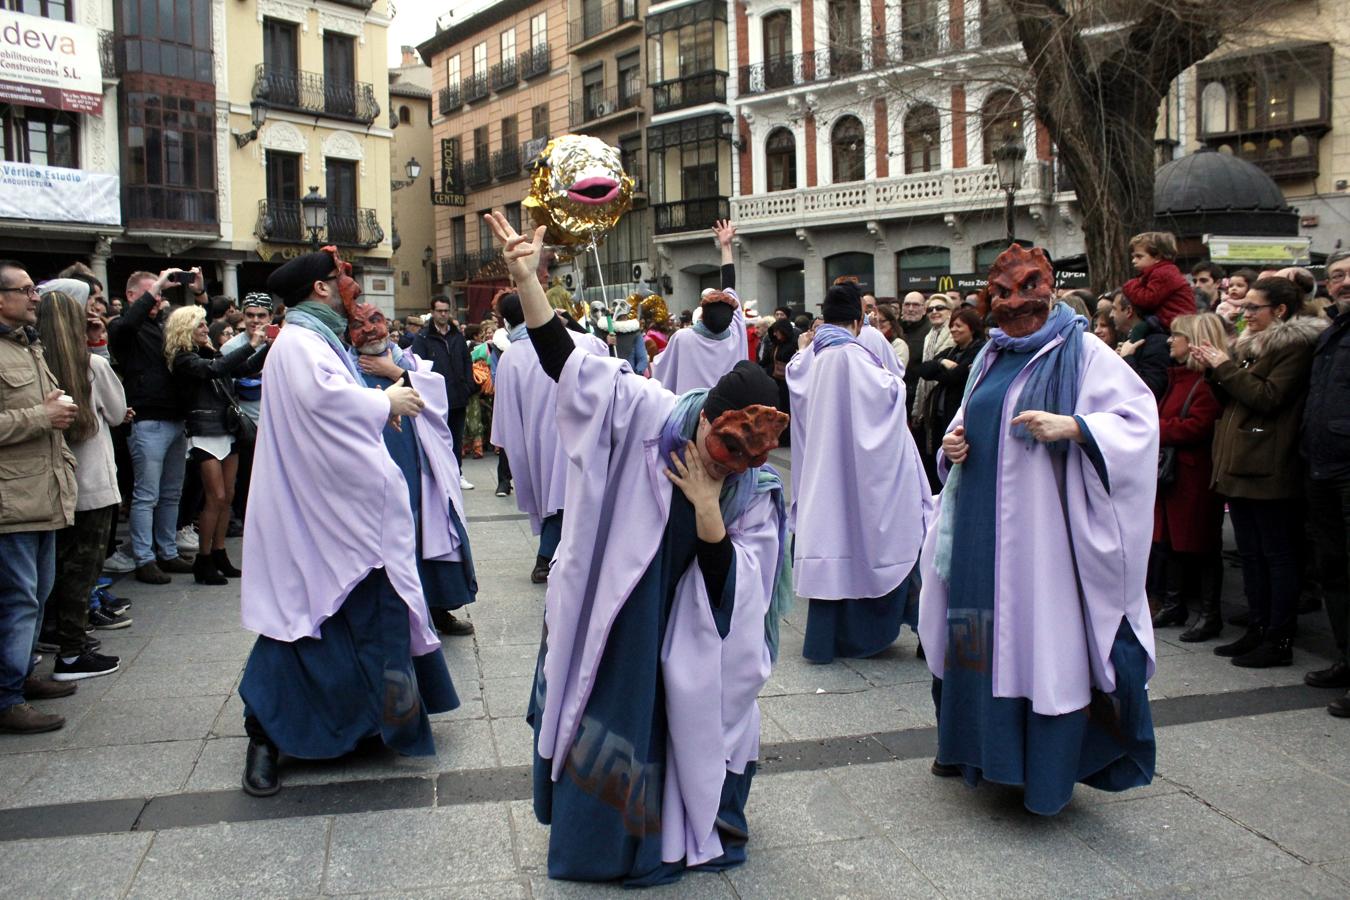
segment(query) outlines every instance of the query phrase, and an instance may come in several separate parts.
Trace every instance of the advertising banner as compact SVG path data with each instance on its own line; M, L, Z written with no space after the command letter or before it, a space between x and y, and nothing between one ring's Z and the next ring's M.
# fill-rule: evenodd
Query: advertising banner
M114 175L21 163L0 162L0 219L21 219L120 226L119 178Z
M1239 237L1212 235L1204 235L1203 242L1207 245L1211 261L1228 264L1269 265L1287 266L1306 265L1310 260L1311 237L1305 236L1273 237Z
M103 92L98 30L91 27L0 9L0 102L98 115L102 113Z

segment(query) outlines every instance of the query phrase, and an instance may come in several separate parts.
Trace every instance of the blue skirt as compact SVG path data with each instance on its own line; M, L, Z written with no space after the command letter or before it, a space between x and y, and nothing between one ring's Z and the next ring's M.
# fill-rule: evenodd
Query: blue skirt
M813 663L831 663L836 657L864 658L876 655L891 646L899 636L902 624L916 630L918 617L919 577L917 566L895 589L883 597L845 600L810 600L803 656Z
M1070 801L1075 783L1080 782L1099 789L1116 792L1150 783L1154 773L1156 748L1146 688L1148 656L1127 622L1122 620L1110 654L1116 671L1116 689L1110 696L1096 692L1090 707L1055 717L1033 713L1030 702L1022 698L994 698L992 688L992 640L992 611L980 610L951 620L945 678L933 680L933 695L937 713L939 734L938 763L960 765L967 782L973 786L984 780L1025 787L1025 808L1040 815L1055 815ZM954 625L965 637L961 644L953 640ZM969 652L983 646L984 652Z
M351 752L362 739L378 735L390 747L410 757L436 754L428 714L452 710L460 706L446 662L439 650L417 657L411 655L408 610L380 568L372 571L355 587L336 613L320 625L320 637L286 642L259 636L249 657L239 689L248 716L254 716L281 752L298 758L329 759Z

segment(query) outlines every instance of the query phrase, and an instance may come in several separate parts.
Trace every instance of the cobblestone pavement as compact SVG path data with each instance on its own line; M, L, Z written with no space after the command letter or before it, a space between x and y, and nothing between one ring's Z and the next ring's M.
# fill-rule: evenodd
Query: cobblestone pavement
M523 719L542 617L543 588L529 583L535 543L513 500L493 497L493 460L465 466L478 489L465 495L481 593L469 612L476 635L446 640L444 651L464 705L434 720L438 756L406 760L383 750L327 763L284 763L282 794L263 801L239 791L245 744L237 683L253 637L239 626L237 588L196 588L185 575L163 588L122 580L115 589L134 600L132 629L100 633L106 652L122 656L122 672L82 683L76 696L40 705L68 717L64 730L32 737L0 736L0 869L8 897L305 897L347 895L444 898L590 896L618 890L546 879L546 830L534 821L529 796L530 732ZM1203 646L1176 644L1177 628L1160 632L1158 672L1151 685L1158 728L1158 779L1148 788L1112 795L1080 787L1068 809L1050 820L1024 813L1017 790L988 785L975 790L927 773L935 743L929 676L909 632L889 651L873 659L813 667L800 658L802 605L784 627L782 658L762 695L764 758L749 801L749 864L724 874L695 874L654 894L693 898L1114 896L1345 897L1350 894L1350 724L1327 716L1322 706L1336 694L1303 687L1302 673L1324 665L1332 650L1322 614L1304 616L1293 668L1236 669ZM1231 569L1229 597L1241 596Z

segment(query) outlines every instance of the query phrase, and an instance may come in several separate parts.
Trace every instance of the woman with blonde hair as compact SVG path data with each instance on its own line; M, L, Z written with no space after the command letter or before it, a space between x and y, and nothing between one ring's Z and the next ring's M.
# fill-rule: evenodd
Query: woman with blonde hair
M204 502L197 524L199 547L193 567L194 580L201 584L224 585L228 578L241 575L226 556L225 541L238 466L235 436L239 424L236 417L232 426L227 411L234 405L233 378L255 374L261 370L268 346L265 329L257 329L248 342L223 356L212 346L204 310L196 305L177 308L169 317L164 331L164 355L171 373L183 381L188 404L186 411L189 459L199 462Z
M90 624L107 630L130 626L131 618L100 609L91 616L88 602L101 568L110 529L120 501L110 429L129 418L123 387L106 359L90 353L86 340L87 315L84 305L61 290L44 291L38 309L38 328L46 361L63 391L70 396L77 408L76 419L65 432L66 441L76 460L77 499L73 525L56 532L56 575L49 604L58 648L53 681L74 681L117 672L120 659L100 654L87 647L85 628Z
M1159 401L1160 443L1160 473L1155 505L1154 542L1165 558L1166 590L1164 602L1152 620L1155 628L1187 624L1190 600L1195 600L1201 614L1193 626L1179 636L1183 642L1207 641L1222 632L1220 601L1223 574L1222 549L1223 499L1211 489L1213 433L1222 408L1204 377L1204 366L1191 356L1191 347L1206 344L1224 346L1226 338L1222 318L1212 313L1176 317L1168 343L1171 362L1166 390Z

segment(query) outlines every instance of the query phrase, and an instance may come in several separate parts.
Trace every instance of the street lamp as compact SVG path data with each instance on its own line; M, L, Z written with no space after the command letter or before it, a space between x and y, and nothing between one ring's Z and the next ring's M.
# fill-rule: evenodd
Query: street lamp
M266 100L256 97L250 104L250 111L252 130L245 133L231 133L236 142L237 148L241 149L258 137L258 131L265 122L270 106Z
M421 173L422 167L415 157L411 157L405 165L405 171L408 177L406 181L395 180L391 182L391 190L396 191L411 185Z
M326 201L318 192L317 186L311 186L309 192L300 201L305 226L309 232L311 245L314 250L318 250L320 246L319 233L327 228L328 220L328 210Z
M1026 149L1021 140L1013 134L1004 143L993 150L992 154L996 166L999 184L1006 196L1005 211L1005 227L1007 242L1009 246L1014 242L1014 201L1016 191L1021 187Z

